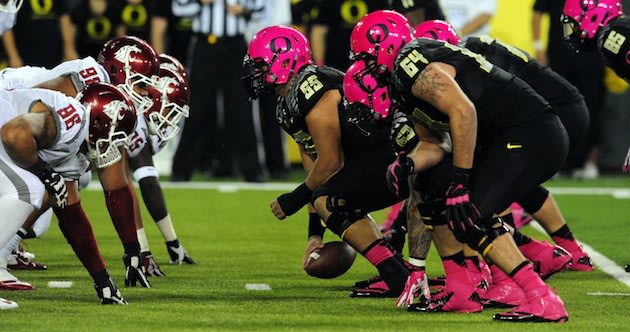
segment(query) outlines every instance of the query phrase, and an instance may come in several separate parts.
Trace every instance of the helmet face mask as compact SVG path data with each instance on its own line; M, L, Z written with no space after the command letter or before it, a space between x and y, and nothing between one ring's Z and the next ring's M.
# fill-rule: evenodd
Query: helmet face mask
M92 162L99 168L105 168L117 162L122 158L118 146L129 144L129 140L135 128L137 121L135 110L132 102L127 96L113 85L105 83L94 83L87 86L84 90L80 92L77 98L83 105L89 115L89 131L86 141L88 150L87 155L88 159Z
M21 7L23 3L23 0L4 0L0 1L0 12L13 13L17 13Z
M563 31L565 42L568 47L577 51L582 50L590 50L595 48L597 32L615 18L624 14L620 0L566 0L564 5L563 12L560 19L563 26Z
M269 65L261 59L253 59L248 56L246 54L243 62L243 66L247 71L249 73L241 78L250 97L250 100L254 100L264 95L274 94L275 84L274 85L275 77L269 70Z
M309 40L298 30L290 27L280 26L272 26L263 29L256 34L250 43L242 65L249 71L245 76L241 77L249 94L251 100L256 99L262 95L274 92L276 87L286 84L301 69L305 66L313 63Z
M156 135L165 141L175 138L180 130L179 124L182 119L188 117L189 113L189 108L188 104L189 98L189 88L187 80L167 66L163 66L160 71L160 76L154 89L150 92L154 100L159 100L159 109L152 108L152 110L144 114L150 134Z

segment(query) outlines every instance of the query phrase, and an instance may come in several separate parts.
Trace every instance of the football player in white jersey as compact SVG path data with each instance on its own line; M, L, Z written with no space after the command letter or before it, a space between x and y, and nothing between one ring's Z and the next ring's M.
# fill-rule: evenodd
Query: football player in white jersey
M0 79L5 88L37 87L59 91L68 96L75 97L85 87L98 82L110 82L122 90L133 102L138 112L142 112L151 106L152 101L148 98L147 88L152 82L151 77L159 73L159 59L154 50L144 41L135 37L124 36L110 40L105 45L97 61L91 58L69 61L58 66L49 72L45 68L25 67L23 74L20 69L8 69L2 72ZM140 256L140 246L136 233L133 199L135 192L127 178L128 160L125 149L121 147L109 155L104 155L96 160L98 176L104 191L106 205L115 228L124 248L123 261L126 267L125 285L135 286L139 282L142 287L151 287L142 269L142 260ZM37 218L31 218L23 228L27 227ZM51 222L40 217L37 222ZM3 248L1 253L6 254L7 248Z
M156 83L150 77L154 75L159 62L155 58L155 53L147 43L135 37L123 37L112 40L106 44L97 61L90 57L65 62L50 70L38 67L23 67L15 69L6 69L0 72L0 86L7 88L15 88L36 86L60 91L72 97L85 86L93 82L111 82L117 85L131 96L138 111L139 121L144 121L146 117L150 134L156 134L162 147L165 140L174 137L178 130L177 122L188 113L172 112L169 120L159 116L160 105L163 99L159 91L148 97L147 87ZM136 195L132 188L127 156L125 155L122 162L113 164L99 171L99 178L106 194L106 200L111 215L125 249L126 256L137 256L137 246L133 243L137 235L142 253L142 266L148 275L164 276L150 252L140 216ZM164 237L169 255L172 263L194 263L178 240L166 208L156 175L154 180L141 181L151 184L156 183L159 190L142 190L145 203ZM11 248L5 248L0 251L0 255L11 253L17 246L21 238L39 236L48 228L40 225L50 221L50 217L44 215L33 225L35 218L31 218L20 231L14 240ZM139 180L152 177L151 168L143 168L138 172ZM171 57L165 56L165 63L185 72L180 63L172 63ZM24 268L38 269L43 266L25 260ZM136 211L133 235L129 225L134 211ZM136 162L138 168L146 165ZM125 259L127 265L134 260ZM151 205L149 201L160 203ZM130 208L133 201L135 209ZM154 149L154 154L160 150Z
M121 155L115 156L119 146L126 144L136 125L136 116L133 104L127 96L111 84L96 83L83 90L75 99L58 92L45 89L32 89L0 90L0 101L2 108L0 135L2 140L0 159L4 165L16 165L12 168L2 167L0 179L9 180L3 184L0 202L8 205L1 209L11 215L0 230L0 245L4 246L15 233L26 217L35 209L52 207L59 221L59 227L77 255L94 280L94 287L102 304L127 304L111 279L98 249L90 223L81 206L77 183L80 176L88 170L91 162L98 167L101 160L115 161Z
M178 123L188 115L189 88L185 70L178 61L169 56L162 54L160 58L160 68L159 77L153 94L159 100L160 108L152 108L145 112L144 116L138 116L138 125L127 149L130 159L130 165L133 176L139 184L145 205L162 234L165 241L170 258L169 264L195 264L194 260L190 257L185 249L180 244L172 224L171 218L167 210L159 181L159 175L153 161L153 156L162 150L168 141L176 136L179 131ZM144 265L147 275L154 275L162 273L158 266L153 266L149 247L142 223L137 225L138 236L141 246ZM137 216L136 220L141 220L139 206L136 210Z

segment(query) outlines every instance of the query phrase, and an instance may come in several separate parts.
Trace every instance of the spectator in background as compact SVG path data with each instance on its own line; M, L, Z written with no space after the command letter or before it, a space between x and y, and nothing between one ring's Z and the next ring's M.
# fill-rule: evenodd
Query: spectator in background
M151 33L150 42L158 54L166 53L173 56L183 64L187 64L188 55L188 51L192 34L192 19L187 17L179 17L174 15L172 11L171 1L165 0L154 0L154 10L151 22Z
M456 29L458 36L463 39L471 35L475 36L484 35L490 35L490 22L492 18L496 13L497 7L497 0L479 0L475 1L469 0L439 0L441 8L445 11L447 21Z
M390 9L398 12L404 15L410 22L411 26L415 26L420 23L427 20L445 20L445 16L441 8L438 0L388 0Z
M276 111L277 98L272 95L266 95L259 98L258 102L253 104L254 110L258 109L264 152L264 159L265 165L271 179L280 180L288 178L289 174L289 166L287 156L285 135L276 118ZM265 0L265 5L263 14L259 16L257 20L250 21L247 28L246 37L248 43L256 33L266 27L276 25L282 25L287 26L291 24L291 6L289 0Z
M290 0L291 8L291 19L292 25L304 33L308 36L310 35L312 10L313 10L313 4L314 0Z
M262 14L264 4L262 0L249 0L245 3L234 0L179 0L173 2L173 12L176 16L193 18L192 30L194 34L191 43L190 84L191 94L189 118L185 122L179 143L173 160L171 177L172 181L189 181L196 166L204 165L212 176L234 178L240 172L247 182L265 182L262 166L258 152L258 143L252 110L244 87L240 80L242 69L242 58L248 48L244 35L249 20L254 16ZM218 108L219 92L222 92L222 108Z
M96 58L101 50L105 42L113 38L124 34L124 30L121 23L120 16L120 8L114 3L103 0L81 0L70 12L62 17L62 24L68 24L64 31L68 31L68 35L64 37L65 60L71 60L89 56Z
M9 67L20 67L24 65L41 66L52 68L63 60L63 51L62 28L60 21L64 15L68 13L70 2L66 0L51 0L43 4L38 1L25 1L17 15L17 20L13 29L6 31L3 37L4 46L9 59Z
M593 179L598 177L599 173L597 162L599 147L601 140L601 129L599 117L606 97L604 81L605 70L603 61L597 52L584 52L576 53L565 44L560 19L565 1L547 0L536 0L533 8L534 12L532 23L534 46L537 60L547 65L574 85L584 97L586 103L589 110L590 120L589 133L582 147L571 150L576 152L568 155L563 171L576 178L583 179ZM549 15L549 21L548 44L545 52L541 40L541 21L544 13Z
M388 2L381 0L314 0L312 13L314 13L312 18L313 22L310 38L314 61L320 65L325 63L328 66L344 71L349 67L351 63L349 59L350 48L349 41L351 32L357 22L370 12L386 8Z
M148 0L122 0L120 17L124 26L124 34L135 36L148 41L150 37L151 21L153 13L153 4ZM169 2L166 0L156 0L159 2Z

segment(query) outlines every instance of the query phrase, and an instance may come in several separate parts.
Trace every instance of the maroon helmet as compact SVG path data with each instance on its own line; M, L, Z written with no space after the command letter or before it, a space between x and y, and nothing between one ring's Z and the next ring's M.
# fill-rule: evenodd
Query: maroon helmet
M158 56L154 49L145 41L139 38L131 36L124 36L112 39L105 43L97 58L98 63L102 65L110 77L111 83L117 86L127 93L134 103L137 112L141 113L151 107L150 102L150 98L146 98L134 88L137 86L141 90L146 90L147 87L154 85L153 75L159 75L159 67L160 61Z
M168 140L174 138L180 130L178 124L184 118L188 117L189 111L188 103L190 94L188 80L169 66L162 64L160 70L160 76L155 87L150 94L154 95L154 90L159 93L159 109L152 108L151 110L144 113L149 131L149 133L159 136L163 140Z
M122 158L118 146L121 144L127 144L136 127L137 117L133 103L128 96L115 86L107 83L98 82L86 86L79 94L77 98L85 108L89 116L89 131L87 139L88 153L88 158L99 168L103 168L111 165L117 162Z
M172 69L186 79L188 78L188 75L186 70L182 63L174 57L170 55L166 54L161 54L159 55L160 63L160 68L164 67L168 67Z

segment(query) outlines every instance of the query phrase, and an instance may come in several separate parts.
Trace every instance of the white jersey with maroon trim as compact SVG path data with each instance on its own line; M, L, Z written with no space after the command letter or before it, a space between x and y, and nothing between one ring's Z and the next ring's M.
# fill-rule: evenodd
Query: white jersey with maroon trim
M97 63L95 59L91 57L86 57L81 59L66 61L51 69L40 67L25 66L17 68L6 68L0 72L0 87L4 89L10 89L31 88L50 80L61 76L70 75L73 83L77 91L81 91L85 86L95 82L101 82L110 83L110 79L104 67Z
M57 136L52 147L38 151L39 156L58 172L62 174L64 178L77 180L89 167L89 163L84 154L79 152L80 147L86 139L89 129L89 115L80 102L59 92L45 89L19 89L15 90L0 90L0 98L11 106L11 112L16 115L26 114L31 111L32 105L37 101L41 101L49 107L57 128Z

